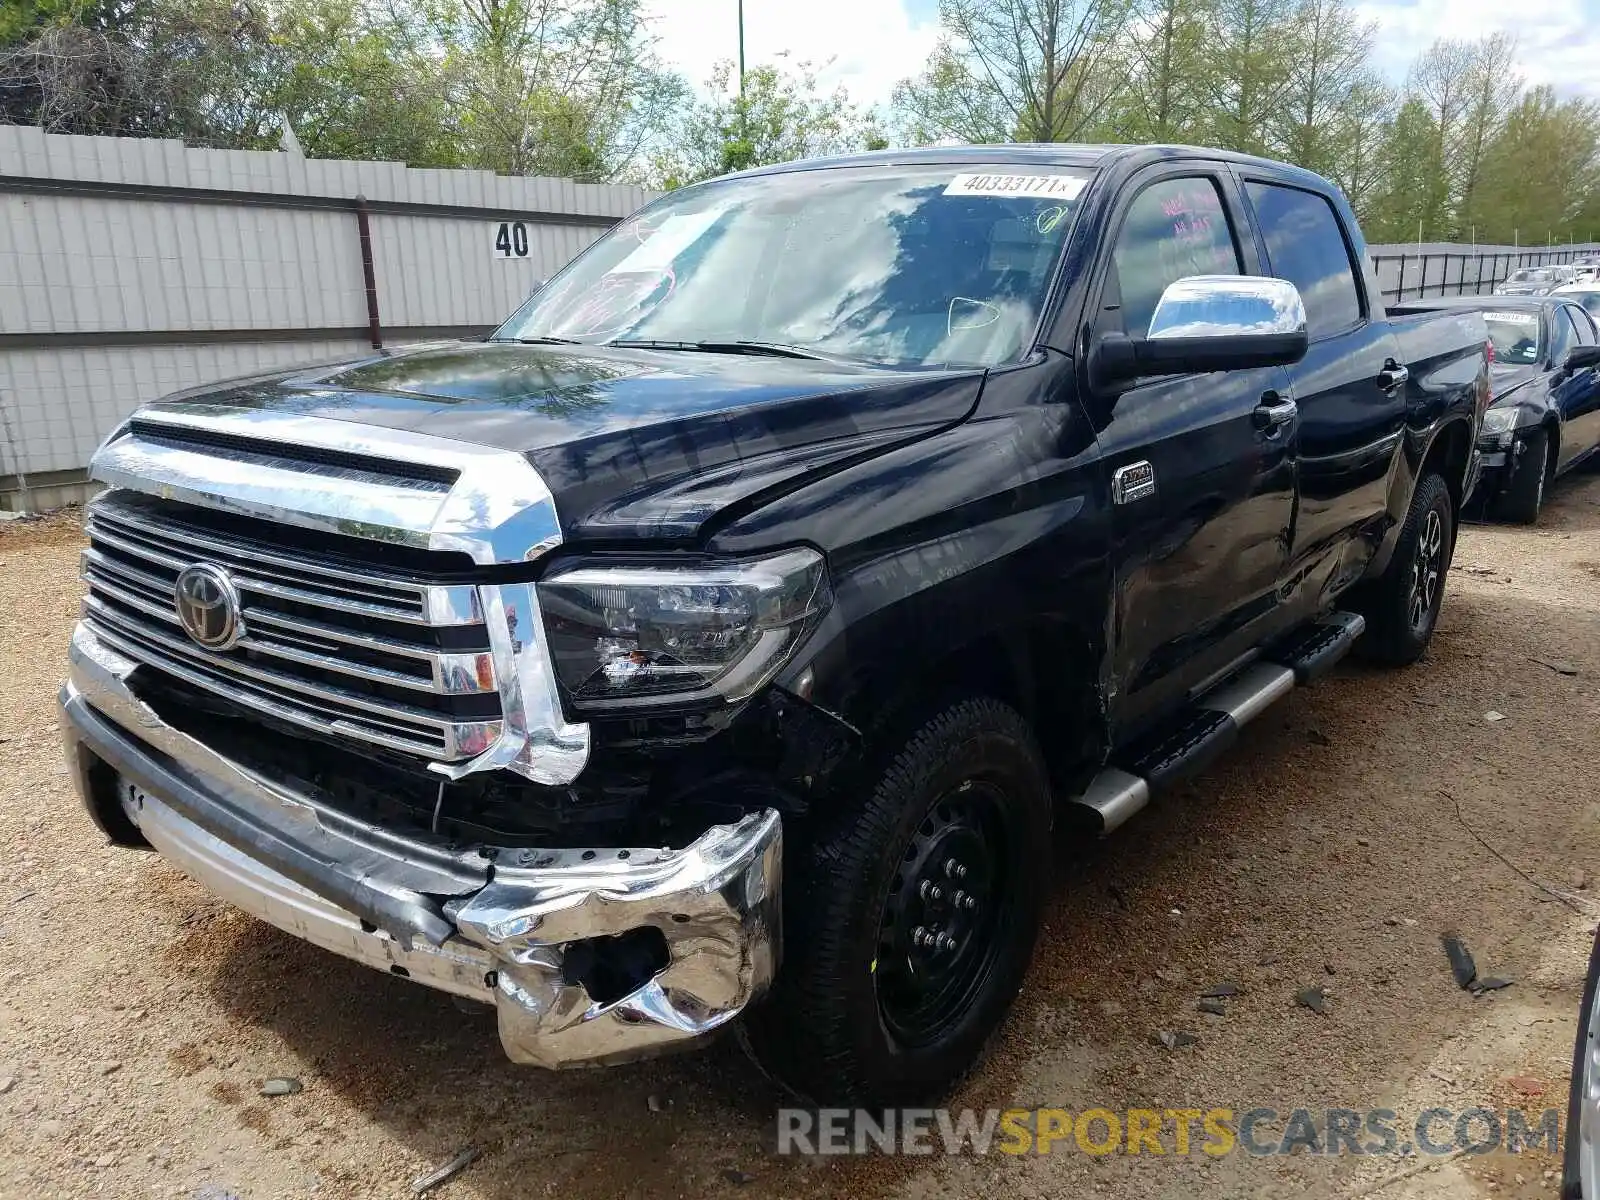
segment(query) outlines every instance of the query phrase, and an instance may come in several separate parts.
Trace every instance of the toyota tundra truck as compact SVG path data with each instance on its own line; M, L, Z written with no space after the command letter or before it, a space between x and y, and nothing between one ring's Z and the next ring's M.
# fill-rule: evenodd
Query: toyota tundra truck
M1396 667L1422 657L1438 619L1489 380L1483 317L1457 309L1390 320L1348 203L1324 178L1265 160L1194 148L1048 145L894 151L761 169L673 191L620 223L547 283L492 336L215 385L148 404L114 430L95 455L83 574L88 586L60 699L68 758L84 803L112 843L153 850L244 911L336 954L494 1008L508 1057L544 1067L613 1063L736 1033L770 1075L816 1102L925 1103L966 1072L1020 990L1049 886L1052 845L1107 833L1233 743L1242 725L1355 648Z

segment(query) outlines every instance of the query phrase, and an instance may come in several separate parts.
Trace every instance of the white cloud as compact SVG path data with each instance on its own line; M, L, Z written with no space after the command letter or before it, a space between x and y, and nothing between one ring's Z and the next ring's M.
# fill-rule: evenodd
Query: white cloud
M828 88L843 85L857 103L874 106L886 103L896 82L921 70L933 46L937 31L932 19L913 19L902 0L745 0L746 67L772 62L786 52L790 61L808 61L819 68L819 80ZM714 64L720 59L738 59L737 0L650 0L649 9L664 59L697 86L703 86Z
M1517 37L1518 68L1530 84L1550 84L1563 94L1583 93L1600 96L1600 32L1597 28L1592 0L1520 0L1513 6L1502 0L1416 0L1412 3L1386 4L1371 1L1357 5L1361 14L1381 25L1376 47L1378 65L1394 82L1401 82L1414 59L1437 38L1474 39L1502 31Z

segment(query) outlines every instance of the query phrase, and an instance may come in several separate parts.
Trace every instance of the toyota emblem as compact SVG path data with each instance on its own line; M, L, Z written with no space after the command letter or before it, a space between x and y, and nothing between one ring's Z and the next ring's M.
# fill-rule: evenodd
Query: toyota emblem
M175 585L175 607L181 623L194 642L208 649L220 651L233 647L243 633L238 592L226 571L212 564L197 564L180 572Z

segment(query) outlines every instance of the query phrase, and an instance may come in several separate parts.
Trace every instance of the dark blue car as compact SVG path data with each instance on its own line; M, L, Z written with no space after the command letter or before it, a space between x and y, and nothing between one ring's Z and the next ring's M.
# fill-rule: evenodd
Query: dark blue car
M1494 349L1491 404L1483 419L1477 443L1482 455L1482 471L1477 492L1494 516L1522 523L1535 522L1549 483L1592 457L1600 444L1600 338L1592 315L1572 296L1496 296L1447 297L1409 302L1394 309L1400 313L1466 307L1483 313Z

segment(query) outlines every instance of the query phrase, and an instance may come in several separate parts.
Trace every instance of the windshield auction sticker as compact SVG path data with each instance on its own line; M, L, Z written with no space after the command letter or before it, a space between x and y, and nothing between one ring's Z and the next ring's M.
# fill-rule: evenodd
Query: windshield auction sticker
M1539 320L1538 314L1531 312L1487 312L1483 314L1485 321L1533 327L1537 327Z
M1069 200L1075 198L1087 183L1083 177L1075 175L1034 175L971 173L956 175L944 191L944 195L965 196L1025 197L1044 197Z

